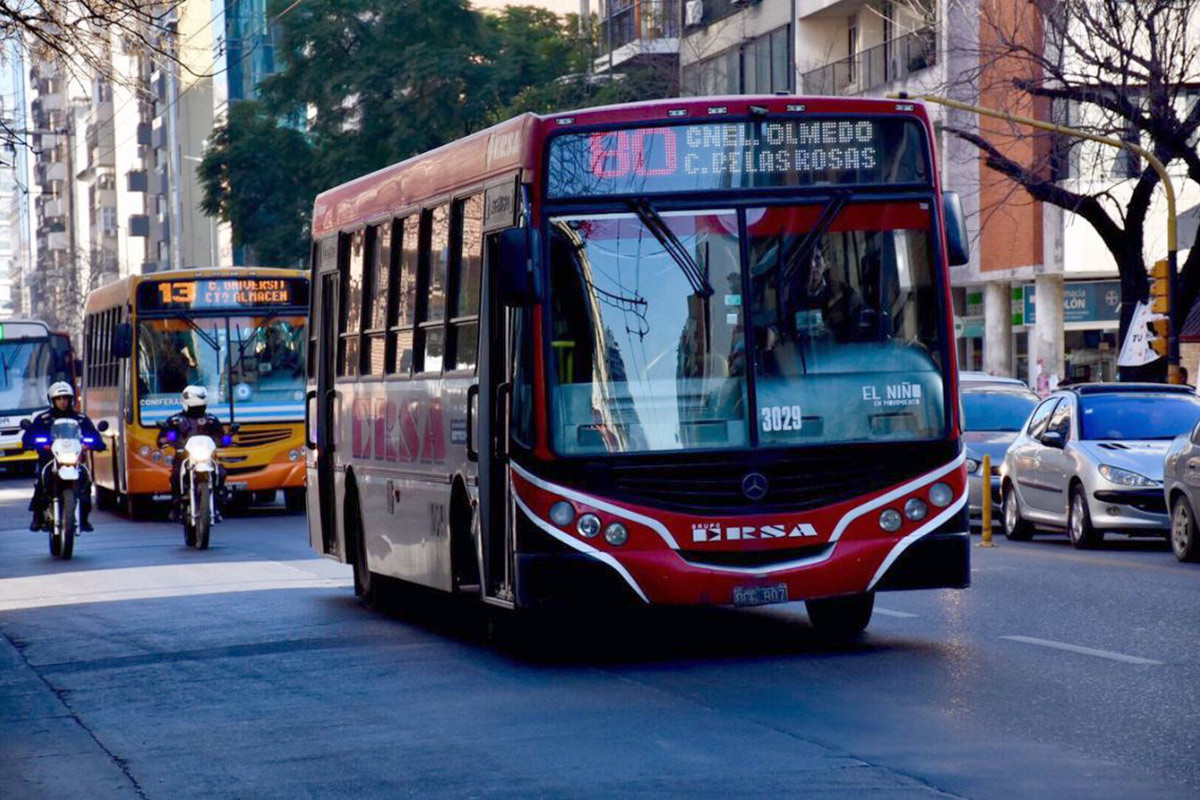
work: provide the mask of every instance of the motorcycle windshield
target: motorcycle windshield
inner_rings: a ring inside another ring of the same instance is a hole
[[[51,430],[51,435],[54,441],[65,441],[69,440],[78,441],[81,439],[81,433],[80,426],[77,420],[71,419],[59,419],[54,421]]]

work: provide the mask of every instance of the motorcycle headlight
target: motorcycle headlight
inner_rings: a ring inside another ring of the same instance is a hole
[[[65,451],[54,454],[59,464],[63,466],[73,466],[77,465],[79,457],[78,453],[71,451]]]
[[[185,450],[188,456],[195,462],[206,462],[212,460],[216,451],[216,444],[208,436],[195,436],[188,440],[185,446]]]
[[[1159,481],[1154,480],[1135,472],[1108,465],[1101,465],[1098,469],[1101,476],[1112,483],[1123,486],[1143,488],[1154,488],[1162,485]]]

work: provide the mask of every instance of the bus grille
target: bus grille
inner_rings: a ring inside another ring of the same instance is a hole
[[[285,441],[292,436],[292,431],[287,429],[267,429],[263,430],[242,430],[233,436],[233,447],[253,447],[277,443]]]
[[[586,492],[610,496],[619,501],[688,513],[759,513],[775,511],[802,511],[822,507],[885,489],[949,463],[958,453],[956,442],[940,442],[917,445],[854,445],[838,448],[817,448],[774,456],[743,457],[698,456],[677,455],[671,462],[656,458],[635,463],[607,464],[590,460],[569,471],[568,482]],[[743,478],[753,471],[767,477],[768,491],[760,501],[749,500],[742,490]]]

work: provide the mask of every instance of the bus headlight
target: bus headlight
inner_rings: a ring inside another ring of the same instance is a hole
[[[953,501],[953,491],[946,483],[938,482],[931,487],[929,493],[930,502],[935,506],[939,508],[945,508]]]
[[[879,520],[880,527],[885,531],[891,533],[898,531],[902,524],[903,519],[900,513],[894,509],[889,508],[884,510],[880,515]]]
[[[928,512],[928,508],[924,502],[919,498],[913,497],[906,502],[904,508],[904,513],[907,518],[912,521],[919,521],[925,518]]]
[[[151,457],[151,449],[149,445],[142,444],[138,451],[141,456],[146,457]]]
[[[561,527],[567,527],[573,520],[575,515],[573,506],[569,503],[565,501],[557,501],[551,507],[549,513],[550,517],[553,522]]]
[[[152,460],[156,463],[161,462],[165,455],[160,451],[154,451],[151,455]]]
[[[601,521],[599,517],[594,514],[588,513],[581,516],[577,523],[577,530],[579,534],[585,538],[593,538],[600,533],[601,527]]]
[[[295,450],[290,450],[288,454],[289,460],[292,462],[296,462],[300,459],[301,455],[299,451]]]
[[[628,539],[628,532],[625,526],[620,523],[612,523],[606,528],[604,533],[605,539],[611,546],[620,546],[626,543]]]

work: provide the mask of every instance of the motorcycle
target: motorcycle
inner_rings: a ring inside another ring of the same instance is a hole
[[[43,527],[49,534],[50,555],[66,560],[72,558],[75,539],[79,526],[80,502],[80,486],[90,486],[90,481],[81,482],[81,476],[88,473],[84,455],[87,447],[96,443],[89,437],[83,436],[79,422],[71,417],[54,420],[49,437],[36,437],[34,441],[39,445],[50,444],[51,459],[47,461],[40,476],[43,490],[50,499],[44,510]],[[99,432],[107,430],[108,424],[102,420],[98,427]],[[29,428],[29,420],[22,420],[21,428]]]
[[[219,489],[219,464],[217,460],[218,445],[211,436],[203,434],[194,434],[181,444],[185,455],[179,475],[181,496],[184,502],[180,512],[186,546],[205,551],[209,546],[212,526],[217,519],[217,509]],[[179,432],[161,425],[169,446],[179,447],[175,442]],[[230,444],[231,435],[224,435],[221,445]],[[235,432],[238,426],[234,425],[230,430]]]

